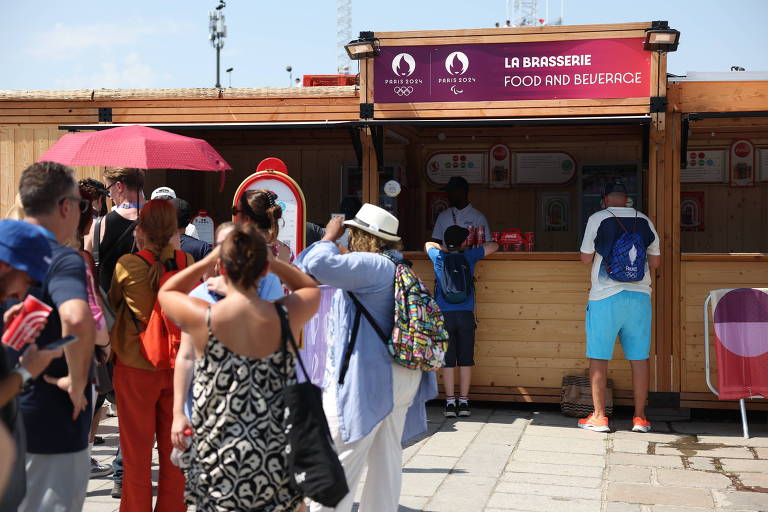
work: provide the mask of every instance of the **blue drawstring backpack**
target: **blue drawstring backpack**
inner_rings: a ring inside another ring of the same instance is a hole
[[[636,209],[632,233],[628,231],[617,216],[608,210],[614,217],[624,232],[614,241],[610,251],[604,261],[609,278],[619,282],[634,282],[642,280],[645,274],[646,258],[646,248],[642,238],[636,231],[637,217],[638,213]]]

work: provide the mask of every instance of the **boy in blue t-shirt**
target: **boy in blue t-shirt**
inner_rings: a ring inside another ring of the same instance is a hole
[[[475,317],[474,269],[477,262],[498,249],[498,243],[489,242],[478,248],[463,249],[462,245],[470,232],[465,228],[454,224],[445,230],[443,237],[443,246],[433,242],[426,242],[425,250],[433,263],[435,274],[435,298],[443,313],[445,320],[445,327],[449,334],[449,342],[442,373],[446,400],[445,417],[464,416],[470,416],[468,397],[471,380],[471,368],[474,364]],[[460,393],[458,407],[454,395],[454,369],[459,365],[460,383]]]

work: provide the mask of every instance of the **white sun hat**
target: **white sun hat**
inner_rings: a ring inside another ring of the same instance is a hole
[[[151,197],[152,200],[159,198],[165,198],[176,199],[177,197],[175,192],[172,188],[168,187],[159,187],[152,192]]]
[[[401,238],[397,234],[399,223],[398,219],[389,212],[382,208],[365,202],[352,220],[345,221],[343,225],[357,228],[361,230],[388,241],[399,241]]]

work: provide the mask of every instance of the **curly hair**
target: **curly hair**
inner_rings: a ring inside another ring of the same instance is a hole
[[[401,241],[391,241],[385,240],[353,226],[349,226],[349,250],[356,252],[370,252],[377,253],[390,250],[400,250],[402,246]]]

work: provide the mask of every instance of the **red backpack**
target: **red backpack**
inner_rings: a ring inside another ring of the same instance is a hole
[[[155,303],[147,324],[145,331],[139,334],[142,355],[158,370],[173,369],[175,364],[175,360],[181,341],[181,329],[164,314],[159,303],[155,298]],[[175,260],[167,261],[159,282],[159,288],[172,276],[187,267],[187,254],[181,251],[175,250]],[[135,254],[150,266],[155,263],[156,259],[152,253],[145,249]]]

